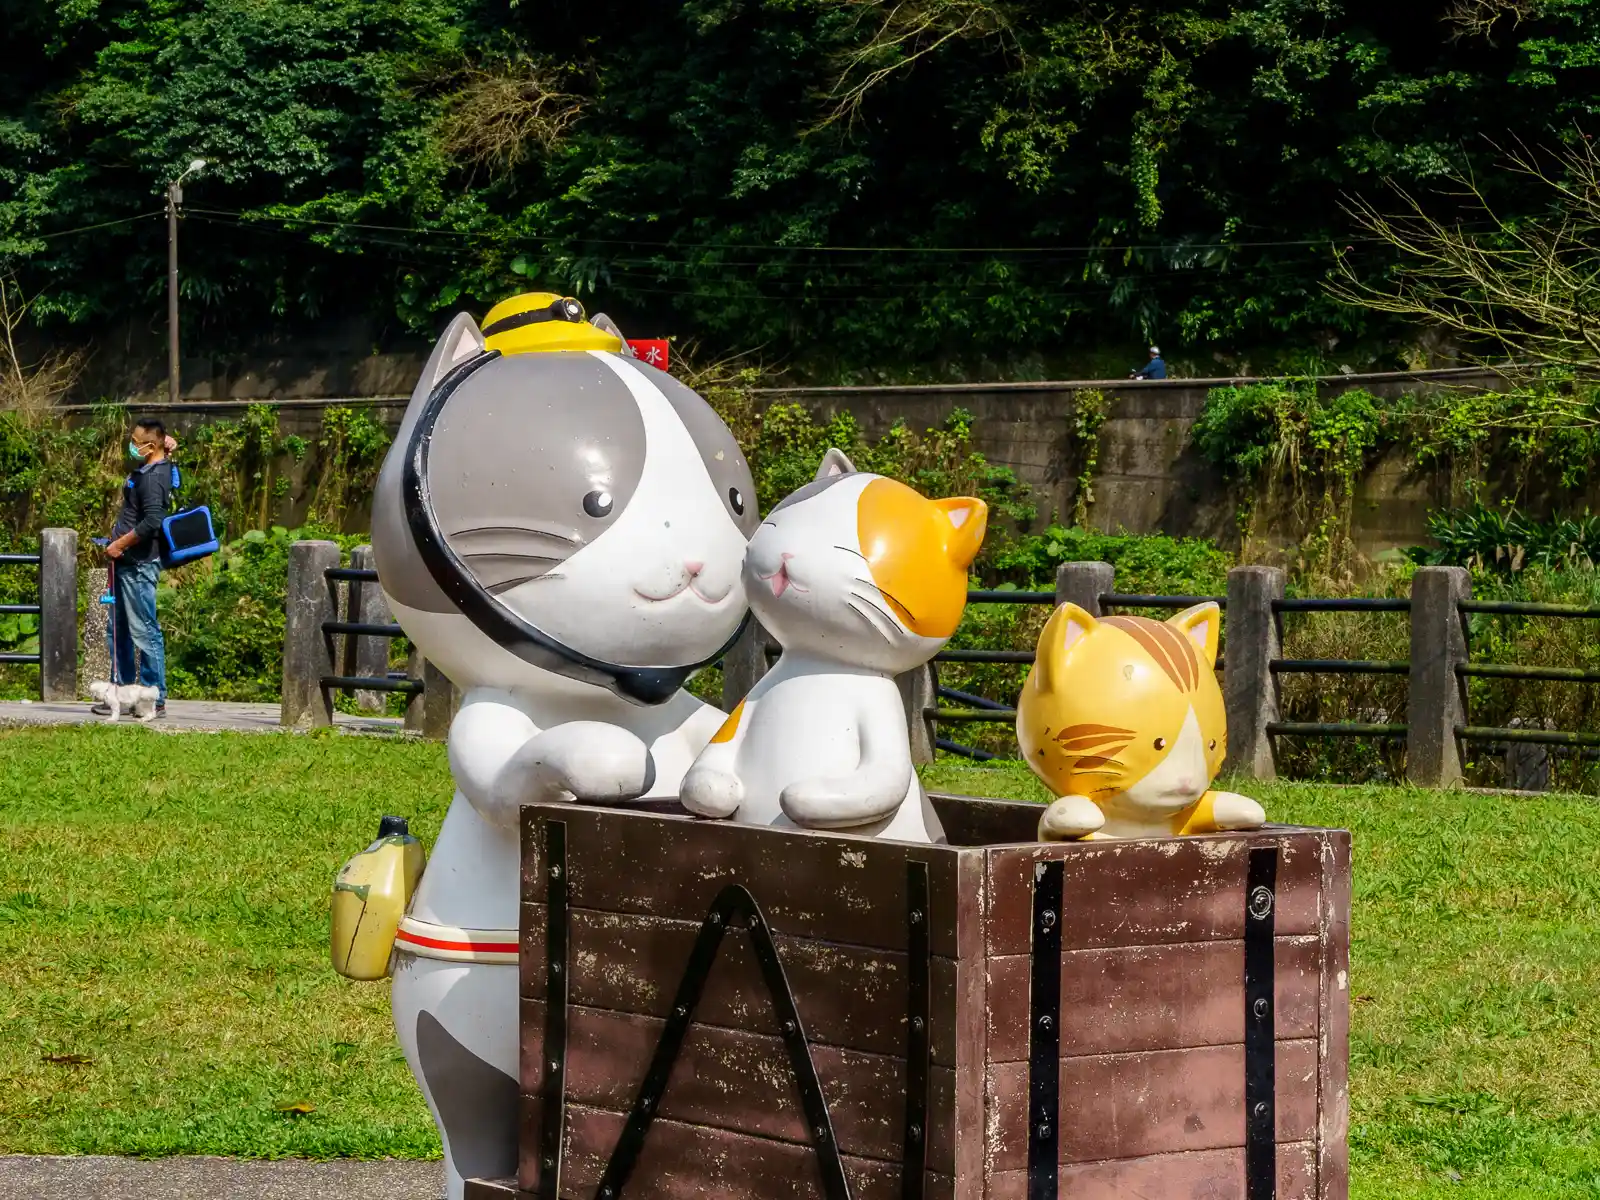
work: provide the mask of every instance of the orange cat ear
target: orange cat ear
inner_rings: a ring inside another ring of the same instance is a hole
[[[1214,602],[1206,602],[1187,609],[1169,619],[1167,624],[1177,629],[1190,639],[1208,665],[1215,665],[1220,639],[1220,607]]]
[[[944,513],[955,533],[947,542],[949,558],[956,567],[965,570],[977,556],[986,531],[987,507],[984,501],[970,497],[957,497],[934,500],[932,504]]]
[[[1096,619],[1085,610],[1069,602],[1058,607],[1049,619],[1038,640],[1033,674],[1040,691],[1047,693],[1053,692],[1067,665],[1070,651],[1097,623]]]

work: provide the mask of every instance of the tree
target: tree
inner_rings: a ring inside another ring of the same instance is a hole
[[[1517,218],[1501,216],[1475,176],[1464,172],[1450,176],[1452,188],[1440,197],[1452,215],[1434,216],[1423,202],[1399,187],[1400,211],[1387,214],[1371,202],[1352,200],[1349,210],[1361,229],[1399,251],[1400,262],[1386,280],[1374,280],[1345,264],[1330,291],[1342,301],[1449,330],[1472,346],[1491,347],[1524,362],[1572,367],[1600,365],[1600,157],[1589,137],[1578,133],[1555,153],[1540,153],[1519,144],[1504,153],[1504,169],[1525,180],[1544,197],[1543,211]]]

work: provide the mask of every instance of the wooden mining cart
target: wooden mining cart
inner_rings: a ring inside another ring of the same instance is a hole
[[[468,1184],[474,1200],[778,1200],[790,1197],[868,1200],[1125,1200],[1342,1200],[1347,1195],[1349,834],[1281,825],[1247,833],[1136,842],[1035,843],[1038,806],[942,795],[934,799],[952,844],[931,846],[698,820],[663,812],[536,804],[523,808],[521,959],[523,1111],[519,1178]]]

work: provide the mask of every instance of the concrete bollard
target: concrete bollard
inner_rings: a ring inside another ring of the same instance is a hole
[[[1504,752],[1505,786],[1511,790],[1542,792],[1550,790],[1551,762],[1551,747],[1542,743],[1508,742]],[[1508,723],[1509,728],[1549,729],[1554,722],[1547,720],[1513,718]]]
[[[112,667],[108,642],[110,605],[101,603],[109,588],[109,572],[106,566],[91,566],[86,573],[86,588],[88,601],[82,625],[81,641],[83,688],[79,698],[87,697],[87,682],[110,680]]]
[[[723,663],[722,710],[730,713],[764,675],[770,667],[766,649],[772,638],[752,615],[740,636],[724,656]]]
[[[326,578],[325,571],[340,566],[340,549],[334,542],[309,540],[295,543],[290,547],[288,567],[282,698],[280,724],[290,727],[319,727],[333,724],[332,696],[320,684],[322,677],[336,673],[332,639],[322,629],[324,622],[336,619],[336,594],[333,584]]]
[[[1101,596],[1115,592],[1115,570],[1111,564],[1102,562],[1071,562],[1062,564],[1057,568],[1055,594],[1055,607],[1071,601],[1094,617],[1102,616]]]
[[[1228,571],[1225,622],[1225,647],[1224,692],[1228,741],[1224,772],[1255,780],[1270,780],[1276,777],[1273,745],[1268,726],[1279,719],[1278,683],[1270,668],[1271,660],[1282,657],[1280,616],[1273,608],[1273,602],[1284,598],[1285,574],[1279,567],[1243,566]]]
[[[1470,574],[1464,567],[1423,567],[1413,576],[1406,769],[1409,782],[1426,787],[1449,787],[1462,780],[1461,754],[1456,728],[1465,722],[1465,683],[1456,670],[1468,657],[1464,617],[1457,605],[1471,596]]]
[[[41,697],[43,701],[77,700],[78,628],[78,534],[73,529],[51,528],[42,531],[39,579],[41,612],[39,641],[41,660]]]
[[[935,719],[929,713],[938,706],[938,693],[936,664],[929,662],[916,669],[895,677],[905,706],[912,758],[914,766],[934,762],[936,735]]]
[[[423,710],[421,732],[424,737],[434,740],[447,740],[451,724],[459,707],[460,694],[451,681],[431,662],[425,659],[422,661],[424,689],[421,699]]]
[[[426,693],[409,693],[404,716],[403,728],[407,731],[420,734],[424,731]],[[415,680],[425,680],[426,664],[419,649],[413,645],[408,652],[406,671],[408,678]]]

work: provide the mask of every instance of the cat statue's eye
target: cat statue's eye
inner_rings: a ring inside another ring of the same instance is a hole
[[[1153,744],[1155,750],[1159,751],[1164,749],[1166,745],[1166,739],[1157,736]]]
[[[594,491],[587,494],[583,499],[582,506],[587,515],[596,518],[603,518],[610,515],[613,507],[613,495],[607,491]]]
[[[1212,739],[1209,744],[1209,750],[1214,751],[1217,747],[1217,741],[1214,739]]]
[[[743,515],[745,511],[745,503],[741,492],[736,488],[729,488],[728,497],[730,505],[735,514],[739,516]]]

